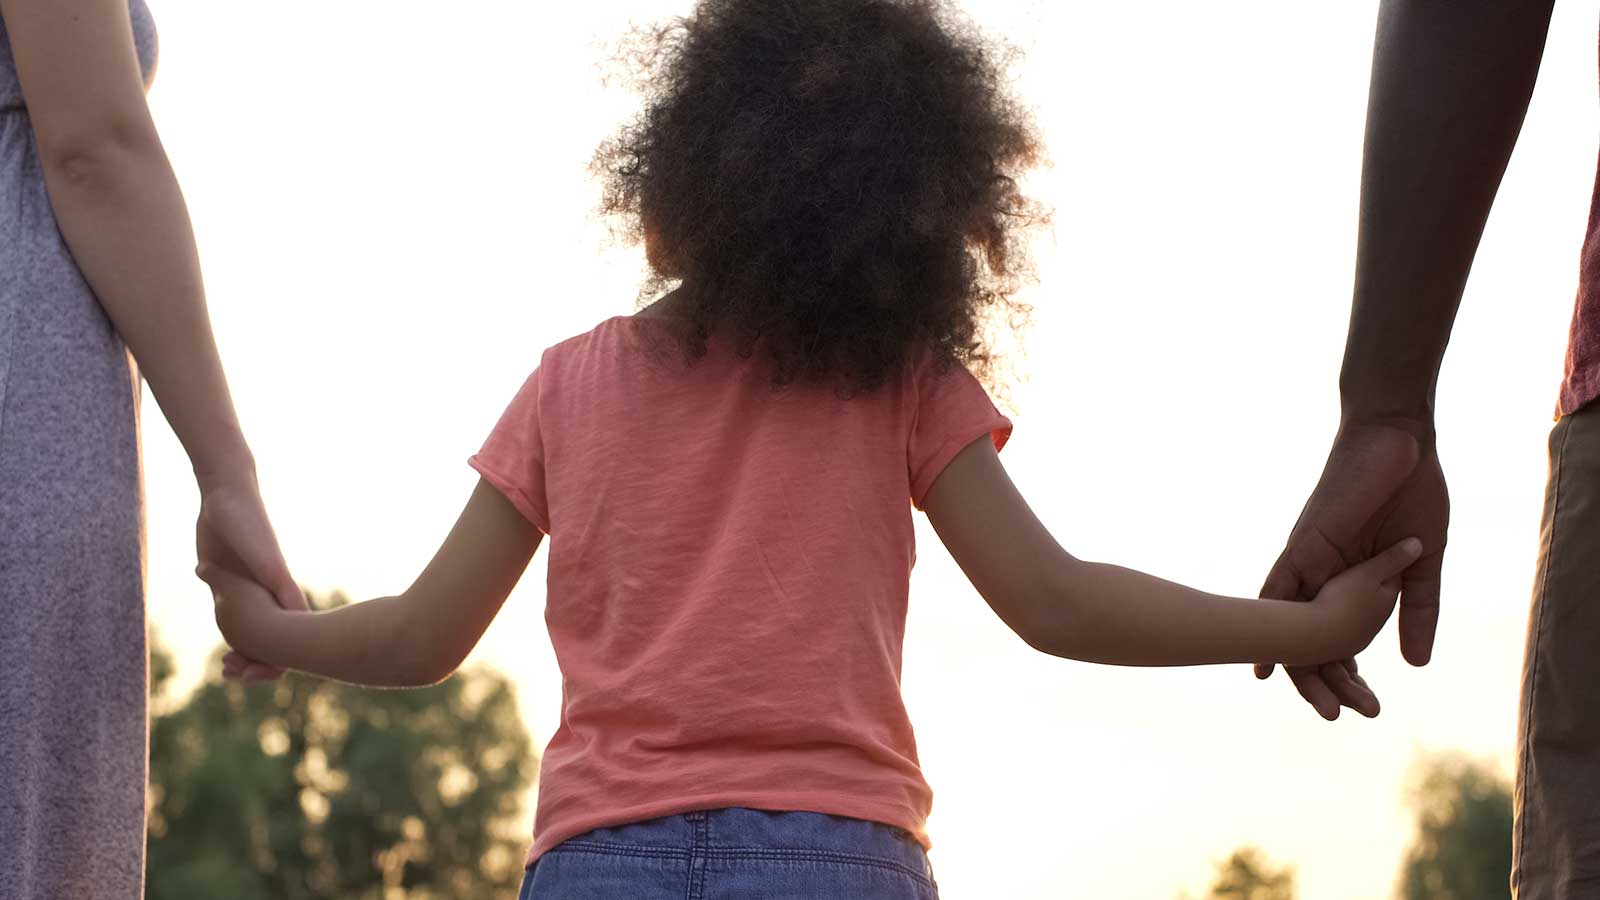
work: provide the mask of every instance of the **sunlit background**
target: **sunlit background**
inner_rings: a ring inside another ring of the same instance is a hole
[[[609,242],[586,167],[594,146],[633,111],[637,99],[602,78],[614,42],[630,25],[688,11],[690,0],[613,0],[583,3],[280,0],[270,5],[150,0],[162,33],[162,63],[152,102],[197,227],[216,330],[285,552],[302,583],[364,597],[403,590],[437,546],[477,478],[464,464],[547,345],[633,307],[643,254]],[[1551,421],[1596,155],[1596,0],[1559,3],[1534,107],[1484,241],[1441,383],[1438,430],[1456,507],[1434,663],[1416,671],[1399,661],[1391,627],[1361,662],[1385,705],[1380,719],[1322,723],[1281,678],[1259,685],[1245,667],[1142,671],[1063,662],[1032,653],[984,607],[921,519],[903,685],[936,799],[932,859],[946,898],[1161,898],[1204,887],[1216,860],[1246,843],[1296,867],[1304,900],[1389,898],[1412,826],[1401,796],[1418,752],[1455,747],[1510,769],[1518,678]],[[1212,590],[1253,595],[1317,475],[1336,423],[1336,380],[1352,276],[1361,138],[1376,3],[982,0],[969,13],[1026,52],[1014,73],[1045,134],[1054,162],[1027,184],[1056,214],[1037,251],[1036,311],[1013,392],[1017,433],[1004,461],[1045,521],[1074,554],[1135,566]],[[198,682],[215,641],[208,592],[192,577],[195,493],[181,449],[146,398],[150,620],[178,657],[180,691]],[[542,553],[474,656],[514,677],[538,745],[557,724],[561,684],[542,624]]]

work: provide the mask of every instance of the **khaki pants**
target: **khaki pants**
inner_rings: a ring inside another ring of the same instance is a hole
[[[1516,900],[1600,900],[1600,407],[1599,403],[1559,421],[1550,437],[1550,473],[1542,524],[1541,545],[1523,672],[1519,716],[1512,887]]]

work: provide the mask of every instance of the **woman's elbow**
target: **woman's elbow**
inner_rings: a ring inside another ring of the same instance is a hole
[[[151,163],[165,160],[164,151],[153,128],[131,124],[110,123],[73,132],[39,137],[38,147],[41,165],[52,186],[79,192],[111,193],[121,191],[131,180],[148,178],[145,167]]]

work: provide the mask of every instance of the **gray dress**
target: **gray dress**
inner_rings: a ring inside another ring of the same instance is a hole
[[[75,264],[54,219],[5,30],[0,21],[0,900],[137,899],[142,895],[147,741],[147,669],[143,588],[142,506],[136,374],[123,344]],[[148,80],[155,61],[155,33],[143,0],[133,0],[132,13],[139,54]]]

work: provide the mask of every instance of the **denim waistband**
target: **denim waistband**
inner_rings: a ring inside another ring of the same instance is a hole
[[[762,859],[781,860],[789,858],[826,859],[892,868],[931,882],[933,873],[921,845],[903,830],[884,824],[812,812],[777,812],[740,808],[728,808],[682,814],[587,832],[557,845],[551,852],[587,852],[674,859]]]

